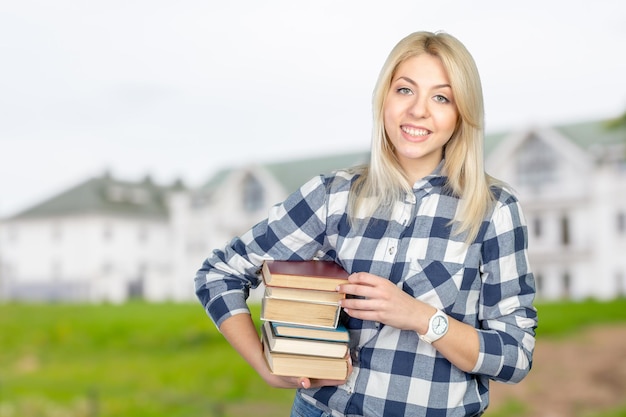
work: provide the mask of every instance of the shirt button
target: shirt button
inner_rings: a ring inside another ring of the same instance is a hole
[[[388,250],[389,255],[394,255],[396,248],[392,246],[392,248],[391,246]]]

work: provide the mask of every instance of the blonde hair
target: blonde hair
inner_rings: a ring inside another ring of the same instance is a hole
[[[371,216],[378,207],[390,207],[396,201],[403,200],[406,194],[413,194],[412,185],[395,156],[393,147],[385,131],[383,115],[385,102],[395,71],[400,64],[409,58],[425,53],[439,58],[448,76],[459,115],[455,131],[444,149],[445,161],[443,170],[448,179],[446,187],[462,201],[454,219],[456,233],[467,233],[466,242],[472,242],[477,235],[484,217],[492,203],[493,196],[489,189],[490,184],[496,182],[485,173],[483,157],[484,111],[481,82],[475,62],[463,44],[451,35],[444,33],[416,32],[405,37],[393,48],[381,70],[373,95],[373,125],[371,154],[369,166],[362,168],[362,174],[354,185],[348,212],[351,219]]]

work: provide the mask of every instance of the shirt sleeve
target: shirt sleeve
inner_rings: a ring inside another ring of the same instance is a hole
[[[533,305],[535,290],[534,278],[529,266],[527,251],[527,227],[518,201],[510,195],[506,201],[497,203],[483,241],[481,274],[483,283],[480,296],[479,317],[481,328],[478,333],[480,344],[479,357],[473,372],[487,376],[492,379],[509,383],[516,383],[522,380],[530,370],[535,343],[535,330],[537,326],[537,313]]]
[[[195,276],[195,292],[208,315],[219,328],[223,321],[235,314],[250,313],[246,301],[250,288],[256,288],[260,283],[259,270],[264,260],[306,260],[314,258],[325,242],[325,231],[327,190],[325,177],[319,176],[312,179],[291,195],[282,203],[270,208],[267,219],[257,224],[240,237],[234,238],[225,248],[215,251],[205,260]]]

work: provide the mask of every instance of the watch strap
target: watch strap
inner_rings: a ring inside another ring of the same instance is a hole
[[[444,336],[447,332],[449,323],[447,316],[442,310],[438,309],[429,320],[428,330],[426,334],[422,335],[419,335],[420,339],[426,342],[431,344],[439,339]],[[439,326],[435,329],[435,321],[439,322]]]

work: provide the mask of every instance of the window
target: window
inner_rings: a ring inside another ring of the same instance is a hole
[[[51,272],[53,280],[57,281],[61,279],[62,277],[62,267],[60,262],[58,261],[53,261],[51,265]]]
[[[138,205],[146,204],[150,202],[151,198],[150,192],[146,189],[139,187],[135,187],[116,185],[111,185],[107,190],[107,197],[110,201],[120,203],[130,203]]]
[[[124,199],[125,191],[123,187],[117,186],[110,186],[107,191],[107,196],[109,200],[116,202],[120,202],[124,201]]]
[[[139,188],[134,188],[129,191],[129,201],[133,203],[138,205],[142,205],[146,204],[150,202],[150,194],[147,190]]]
[[[109,224],[105,224],[107,225],[104,225],[103,233],[103,237],[104,241],[108,241],[112,240],[113,234],[113,229],[111,225]]]
[[[131,298],[142,298],[144,295],[144,283],[145,277],[147,270],[147,265],[143,262],[138,264],[136,278],[128,282],[128,296]]]
[[[626,276],[620,271],[618,271],[615,276],[617,287],[617,294],[620,296],[626,296]]]
[[[541,294],[543,290],[543,276],[539,273],[535,273],[534,275],[535,281],[536,293],[540,295],[542,295]]]
[[[561,242],[563,246],[568,246],[570,243],[570,228],[568,216],[564,215],[561,218]]]
[[[143,226],[140,226],[138,232],[138,241],[141,243],[146,243],[148,240],[148,231],[147,227]]]
[[[143,279],[145,277],[147,270],[147,264],[143,262],[142,262],[138,264],[137,269],[137,276],[141,279]]]
[[[12,264],[5,261],[4,263],[0,262],[0,296],[2,296],[3,286],[3,277],[6,284],[11,277],[15,277],[17,271],[16,267]]]
[[[566,298],[570,298],[571,294],[571,277],[570,275],[567,271],[563,273],[562,278],[562,282],[563,296]]]
[[[517,177],[520,185],[532,187],[538,187],[545,183],[554,181],[556,170],[556,156],[554,152],[545,142],[533,134],[526,142],[521,149],[516,162]]]
[[[190,239],[187,243],[186,248],[186,252],[187,254],[191,254],[206,253],[207,249],[207,246],[205,241],[201,239],[197,238],[193,239]]]
[[[259,210],[264,208],[264,197],[263,188],[261,184],[256,177],[250,174],[247,174],[243,182],[243,205],[244,209],[248,212],[255,212]]]
[[[62,238],[62,228],[60,224],[56,223],[52,225],[52,230],[51,237],[52,235],[52,240],[56,242],[60,241]]]
[[[542,233],[542,219],[538,216],[533,219],[533,230],[534,236],[538,238],[541,237]]]
[[[113,266],[111,262],[107,261],[105,261],[102,265],[101,271],[103,276],[107,276],[111,274],[113,271]]]
[[[12,225],[8,227],[8,231],[7,236],[8,242],[13,243],[17,243],[18,241],[18,229],[16,226]]]

